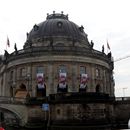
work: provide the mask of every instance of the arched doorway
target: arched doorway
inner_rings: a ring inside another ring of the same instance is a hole
[[[97,84],[96,87],[96,91],[97,93],[101,92],[101,89],[100,84]]]
[[[79,92],[86,92],[87,90],[87,84],[80,84],[79,87]]]
[[[30,97],[30,95],[26,88],[26,85],[22,83],[21,85],[20,83],[19,89],[16,90],[15,97],[17,98],[21,98],[22,99],[23,98],[24,99],[28,97]]]
[[[1,123],[0,125],[5,127],[8,126],[13,126],[18,127],[22,124],[24,124],[21,122],[24,122],[20,119],[22,119],[18,113],[17,114],[17,110],[14,109],[13,111],[9,108],[8,107],[3,105],[3,106],[0,107],[1,110],[0,115],[2,125]]]
[[[26,88],[26,87],[23,83],[19,86],[20,90],[27,91]]]
[[[36,86],[37,96],[38,97],[45,97],[46,95],[46,84],[40,84]]]
[[[13,97],[14,96],[13,92],[13,88],[14,87],[10,86],[10,97]]]
[[[61,92],[65,93],[68,92],[68,85],[67,84],[59,83],[57,86],[57,92]]]

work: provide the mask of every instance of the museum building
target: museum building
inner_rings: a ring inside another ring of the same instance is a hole
[[[66,15],[62,12],[58,13],[53,12],[53,14],[47,14],[46,20],[38,24],[35,24],[30,32],[26,34],[27,38],[22,50],[17,50],[17,46],[15,43],[15,51],[10,54],[6,51],[4,55],[1,55],[0,60],[0,96],[4,96],[20,98],[36,98],[49,97],[50,100],[58,97],[53,96],[61,93],[65,94],[80,95],[82,98],[82,95],[86,94],[93,97],[93,95],[97,94],[107,95],[107,97],[114,97],[114,90],[113,67],[113,62],[111,52],[107,54],[104,53],[104,48],[100,51],[93,49],[94,44],[92,40],[89,42],[87,35],[84,31],[84,27],[80,26],[69,20],[68,15]],[[102,108],[104,114],[107,108],[111,117],[113,113],[108,110],[113,110],[111,102],[109,105],[104,102],[98,103],[84,103],[82,110],[78,109],[82,103],[79,102],[72,106],[75,108],[71,107],[72,100],[67,98],[67,104],[63,105],[61,101],[56,105],[50,101],[50,106],[55,107],[51,113],[52,121],[56,120],[71,120],[71,116],[73,116],[73,120],[78,120],[78,117],[70,114],[69,116],[65,115],[65,111],[67,112],[73,109],[76,114],[76,111],[82,111],[84,114],[84,108],[88,111],[92,110],[92,108],[94,112],[94,105],[97,105],[97,108]],[[103,120],[106,116],[105,113],[104,115],[100,115]],[[64,113],[62,107],[64,107]],[[88,114],[86,115],[90,118]]]

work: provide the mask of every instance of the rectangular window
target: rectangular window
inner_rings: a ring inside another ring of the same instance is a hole
[[[86,67],[84,66],[80,66],[80,76],[82,74],[86,74]]]
[[[44,68],[42,67],[37,67],[37,73],[44,73]]]
[[[10,74],[10,80],[13,80],[13,73],[15,72],[11,71]]]
[[[25,68],[21,68],[20,71],[20,77],[25,77],[26,75],[26,69]]]
[[[96,68],[96,77],[99,78],[100,76],[100,72],[99,68]]]
[[[59,70],[59,73],[67,73],[67,69],[65,65],[60,65],[59,68],[58,72]]]

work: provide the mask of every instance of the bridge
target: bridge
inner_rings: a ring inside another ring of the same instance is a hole
[[[130,119],[130,97],[117,97],[115,103],[114,102],[114,107],[115,111],[114,109],[115,113],[115,120],[118,127],[121,127],[126,128],[124,127],[128,128],[128,122]]]
[[[34,126],[39,126],[39,128],[42,123],[44,127],[46,124],[46,122],[48,118],[48,113],[47,111],[43,111],[41,107],[43,103],[47,103],[49,99],[53,103],[58,101],[56,100],[60,98],[56,96],[54,99],[54,96],[56,95],[51,95],[48,99],[46,98],[39,99],[35,98],[16,98],[4,97],[0,97],[0,112],[4,113],[5,117],[5,123],[10,124],[8,125],[12,124],[16,126],[23,126],[27,127]],[[115,123],[113,125],[116,127],[122,128],[120,127],[127,128],[128,126],[128,122],[130,118],[130,97],[117,97],[119,98],[115,98],[115,100],[113,103],[113,107],[115,119]],[[96,99],[96,102],[99,102],[100,100],[105,102],[105,99]],[[64,98],[62,97],[63,98],[62,100],[68,101],[68,96]],[[87,98],[87,102],[89,102],[89,100],[91,99]],[[76,100],[76,97],[73,99]],[[93,98],[92,100],[95,102]],[[91,96],[90,94],[89,96]],[[70,101],[70,98],[69,99]],[[9,120],[10,119],[12,120]]]
[[[5,118],[4,120],[6,124],[16,126],[23,126],[30,127],[34,121],[35,119],[35,124],[37,125],[42,121],[44,125],[44,121],[46,113],[43,110],[42,112],[41,105],[43,101],[44,103],[45,99],[40,99],[36,100],[31,98],[27,99],[29,98],[16,98],[4,97],[0,97],[0,112],[4,114],[4,118]]]

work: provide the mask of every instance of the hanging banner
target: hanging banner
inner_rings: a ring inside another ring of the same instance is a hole
[[[88,75],[86,74],[81,74],[81,81],[79,81],[83,84],[86,84],[88,80]]]
[[[88,75],[86,74],[81,74],[80,83],[80,88],[85,88],[86,86],[87,81],[88,83]]]
[[[49,104],[48,103],[44,103],[43,105],[42,103],[42,110],[47,111],[49,111]]]
[[[59,88],[66,88],[66,73],[59,73]]]
[[[44,77],[43,73],[37,73],[37,79],[38,85],[38,89],[42,89],[45,88],[44,83]]]
[[[59,73],[59,83],[65,83],[66,81],[66,73]]]

